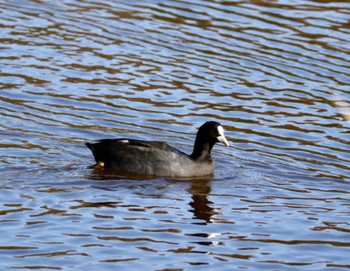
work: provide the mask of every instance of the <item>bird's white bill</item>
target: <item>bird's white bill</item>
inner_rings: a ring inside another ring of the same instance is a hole
[[[224,135],[224,130],[222,126],[218,126],[218,130],[219,136],[216,138],[221,142],[226,146],[229,147],[229,144],[225,136]]]
[[[226,136],[221,135],[223,136],[219,136],[216,138],[226,146],[229,147],[229,144],[226,138],[224,137]]]

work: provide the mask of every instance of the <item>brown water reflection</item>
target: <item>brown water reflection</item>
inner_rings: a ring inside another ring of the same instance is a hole
[[[193,182],[189,190],[189,193],[192,194],[192,200],[189,205],[193,208],[194,218],[197,219],[202,220],[206,222],[211,222],[211,218],[215,215],[215,210],[211,207],[209,206],[214,202],[212,202],[208,200],[208,196],[211,190],[210,186],[209,181],[205,180],[197,182]]]
[[[149,270],[301,270],[349,270],[349,183],[350,179],[349,102],[350,98],[349,39],[348,27],[350,8],[348,1],[197,1],[125,1],[93,2],[88,0],[50,1],[0,1],[0,225],[3,232],[0,248],[0,265],[3,269],[126,270],[143,268]],[[197,128],[209,118],[223,123],[232,147],[228,149],[219,147],[214,150],[216,166],[215,178],[208,180],[186,180],[142,179],[137,176],[119,176],[109,172],[97,173],[88,168],[94,161],[84,142],[107,137],[126,137],[163,140],[186,152],[190,153]]]

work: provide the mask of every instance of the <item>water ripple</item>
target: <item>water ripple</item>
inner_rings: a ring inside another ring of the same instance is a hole
[[[129,1],[117,0],[103,3],[86,0],[71,0],[63,2],[7,0],[0,3],[0,117],[0,173],[3,181],[1,185],[0,222],[7,235],[1,238],[2,264],[8,268],[31,269],[87,269],[110,270],[111,266],[126,269],[142,267],[151,270],[207,268],[225,270],[234,268],[291,270],[299,267],[332,270],[349,268],[348,186],[350,173],[349,130],[350,125],[349,58],[349,22],[350,6],[348,1],[197,1]],[[195,131],[206,119],[216,119],[224,125],[233,148],[215,147],[216,176],[212,181],[128,180],[121,176],[104,174],[96,175],[86,168],[93,160],[83,142],[104,137],[130,136],[135,138],[164,140],[187,152],[191,152]]]

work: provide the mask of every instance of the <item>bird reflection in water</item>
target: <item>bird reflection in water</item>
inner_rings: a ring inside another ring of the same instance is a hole
[[[188,204],[193,208],[189,211],[194,213],[194,219],[199,220],[193,223],[195,224],[206,225],[207,223],[211,223],[211,219],[215,214],[215,210],[211,206],[212,202],[208,200],[208,195],[211,189],[210,184],[209,185],[210,180],[200,180],[198,181],[193,181],[188,191],[192,196],[192,201]]]
[[[212,223],[213,218],[215,214],[219,214],[210,206],[214,203],[208,200],[208,196],[211,190],[210,183],[210,179],[195,179],[191,180],[186,180],[192,183],[188,191],[191,196],[192,201],[188,202],[191,208],[188,210],[194,214],[193,219],[196,221],[192,224],[205,225],[208,223]],[[127,179],[137,181],[135,180],[142,181],[140,180],[147,181],[154,180],[152,176],[148,176],[136,174],[133,175],[129,173],[122,172],[121,174],[119,171],[117,175],[115,171],[110,171],[106,170],[102,171],[96,169],[91,172],[89,177],[90,179],[103,181],[110,180],[125,180]],[[113,182],[108,185],[111,189],[115,188],[116,184],[117,183]],[[174,180],[168,179],[168,181],[181,181],[185,181],[183,180]],[[127,186],[127,184],[123,182],[123,186]],[[136,181],[134,185],[138,185]],[[132,183],[128,182],[129,186]],[[108,182],[103,184],[108,184]]]
[[[211,190],[210,179],[207,180],[193,181],[191,186],[188,191],[192,196],[192,201],[188,204],[193,208],[189,210],[194,214],[193,219],[196,221],[191,224],[202,225],[206,225],[215,221],[215,215],[219,214],[212,206],[213,202],[208,200],[208,196]],[[201,240],[192,242],[202,246],[215,246],[220,244],[216,238],[222,234],[220,233],[199,232],[195,233],[187,234],[190,236],[204,238]],[[212,252],[204,249],[196,252],[201,253],[209,254]],[[205,232],[207,228],[203,228]]]

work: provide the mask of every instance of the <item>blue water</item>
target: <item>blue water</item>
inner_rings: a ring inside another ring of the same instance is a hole
[[[0,242],[0,267],[7,270],[112,270],[241,270],[346,270],[350,268],[349,216],[350,152],[349,32],[350,4],[346,1],[197,1],[111,1],[104,3],[89,1],[11,1],[0,1],[0,118],[0,226],[3,232]],[[215,177],[209,180],[130,179],[107,172],[95,172],[88,168],[95,161],[84,143],[99,138],[129,137],[150,140],[162,140],[190,154],[197,128],[208,119],[222,122],[231,147],[216,145],[213,152],[216,167]]]

